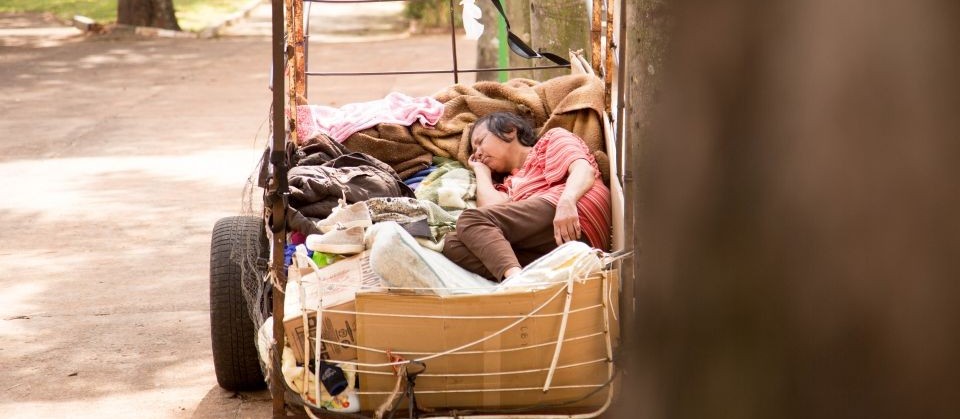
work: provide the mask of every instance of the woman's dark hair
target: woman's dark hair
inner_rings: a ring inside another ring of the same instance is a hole
[[[484,116],[478,119],[471,128],[469,133],[468,138],[472,138],[474,129],[478,126],[485,125],[488,131],[505,142],[511,141],[506,135],[512,131],[516,130],[516,136],[520,143],[528,147],[535,145],[538,139],[535,134],[533,126],[530,122],[516,114],[508,112],[496,112]]]

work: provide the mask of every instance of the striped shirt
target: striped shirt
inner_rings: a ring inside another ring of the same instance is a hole
[[[611,217],[610,202],[611,198],[610,191],[603,181],[595,159],[584,142],[574,134],[562,128],[554,128],[545,133],[531,149],[521,169],[506,177],[502,185],[497,185],[497,189],[508,194],[510,201],[517,201],[537,197],[543,197],[556,206],[565,187],[569,169],[576,160],[584,159],[594,168],[595,180],[592,186],[576,203],[581,228],[591,246],[604,250],[609,249]]]

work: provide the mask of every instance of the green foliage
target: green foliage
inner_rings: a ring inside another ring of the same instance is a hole
[[[0,0],[0,12],[12,12],[16,13],[29,12],[41,13],[45,12],[50,13],[63,20],[70,20],[75,15],[82,15],[99,22],[112,22],[116,20],[117,6],[117,0]]]
[[[83,15],[101,23],[111,23],[116,21],[117,5],[117,0],[0,0],[0,12],[23,12],[50,13],[67,22],[75,15]],[[182,29],[188,31],[199,31],[205,27],[218,22],[230,14],[251,3],[252,0],[173,0],[175,12],[179,23]]]

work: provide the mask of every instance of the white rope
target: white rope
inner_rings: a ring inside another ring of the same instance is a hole
[[[509,375],[526,374],[547,371],[548,368],[517,370],[486,373],[461,373],[439,374],[420,373],[417,377],[473,377],[496,376]],[[599,358],[594,360],[570,364],[559,365],[556,369],[565,369],[578,367],[603,362],[609,362],[609,358]],[[392,376],[396,374],[391,372],[355,369],[344,368],[344,371],[374,375],[385,375]]]
[[[302,359],[306,362],[307,356],[310,352],[310,327],[308,319],[308,313],[306,309],[306,293],[302,281],[302,275],[298,273],[296,281],[298,286],[301,314],[301,319],[303,324],[304,336],[303,351]],[[305,399],[309,388],[309,369],[307,365],[304,365],[301,376],[302,380],[300,392],[301,399]],[[293,257],[296,259],[298,255],[294,253]],[[319,401],[319,398],[314,399]]]
[[[510,352],[528,350],[556,344],[557,340],[552,340],[546,342],[530,345],[508,348],[468,351],[461,351],[449,355],[471,355]],[[386,350],[379,349],[323,339],[320,340],[322,342],[334,345],[339,345],[365,351],[386,354]],[[590,334],[565,339],[564,342],[571,342],[598,336],[603,335],[603,331]],[[406,355],[429,355],[437,352],[422,352],[412,351],[408,352],[404,351],[392,351],[390,353]]]
[[[385,287],[392,291],[397,290],[423,291],[436,290],[452,291],[463,290],[491,290],[490,295],[498,295],[507,292],[529,292],[524,288],[547,287],[558,284],[554,281],[542,281],[540,282],[533,282],[525,283],[523,288],[518,287],[508,288],[507,291],[494,289],[497,287],[486,286],[470,287],[394,287],[396,286]],[[577,281],[583,283],[594,280],[600,280],[602,276],[596,275],[591,275]],[[487,294],[468,294],[471,295],[489,295]]]
[[[321,345],[314,345],[314,376],[317,382],[315,386],[315,400],[320,401],[321,399],[320,389],[321,385],[320,379],[321,353]],[[316,319],[316,327],[315,336],[322,336],[323,302],[323,293],[318,293],[319,297],[317,302]],[[315,266],[312,260],[310,260],[311,265]],[[305,306],[305,302],[303,302],[301,306]],[[309,337],[309,334],[304,336]],[[304,339],[309,341],[309,338]]]
[[[464,320],[514,319],[523,318],[546,318],[563,316],[563,312],[545,314],[525,315],[488,315],[466,316],[444,315],[426,315],[410,314],[378,313],[362,312],[347,310],[325,309],[323,310],[328,313],[375,317],[395,317],[404,318],[427,319]],[[604,307],[603,303],[570,310],[569,313],[576,313]]]
[[[573,296],[574,280],[574,269],[569,269],[566,290],[566,296],[558,334],[558,340],[555,348],[554,355],[543,386],[541,391],[546,392],[549,390],[559,358],[565,334],[571,304]],[[576,266],[579,259],[573,264]]]
[[[514,388],[495,388],[473,389],[458,389],[436,390],[417,390],[417,394],[432,394],[455,393],[499,392],[537,391],[542,390],[540,387],[516,387]],[[554,390],[589,388],[597,388],[606,386],[607,382],[600,384],[567,385],[561,386],[553,386]],[[393,392],[371,392],[357,392],[358,395],[388,395]]]

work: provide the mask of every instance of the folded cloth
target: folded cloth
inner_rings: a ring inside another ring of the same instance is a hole
[[[433,163],[438,167],[421,182],[415,193],[418,199],[428,200],[437,204],[441,207],[448,210],[460,210],[475,207],[476,193],[476,181],[473,172],[458,161],[436,156]]]
[[[413,177],[425,177],[429,175],[431,173],[436,170],[437,166],[436,165],[432,165],[424,169],[419,171],[410,176]]]
[[[366,200],[372,197],[414,197],[413,191],[401,181],[397,174],[387,165],[367,155],[360,153],[351,153],[336,158],[319,166],[298,166],[289,170],[288,177],[290,192],[290,206],[304,216],[322,219],[328,217],[341,198],[348,204]],[[289,224],[298,220],[288,219]]]
[[[442,114],[444,105],[430,97],[411,97],[400,93],[394,92],[379,100],[348,104],[337,108],[319,105],[297,105],[297,138],[301,141],[309,139],[319,134],[326,134],[336,141],[341,143],[351,135],[364,129],[383,123],[397,124],[408,126],[416,121],[429,126],[435,124]]]
[[[389,221],[396,222],[413,235],[422,246],[435,251],[442,251],[444,236],[448,233],[456,230],[456,221],[462,211],[449,211],[430,201],[407,198],[373,198],[366,201],[374,223]],[[429,229],[429,235],[425,235],[421,229],[420,221],[425,221]]]

